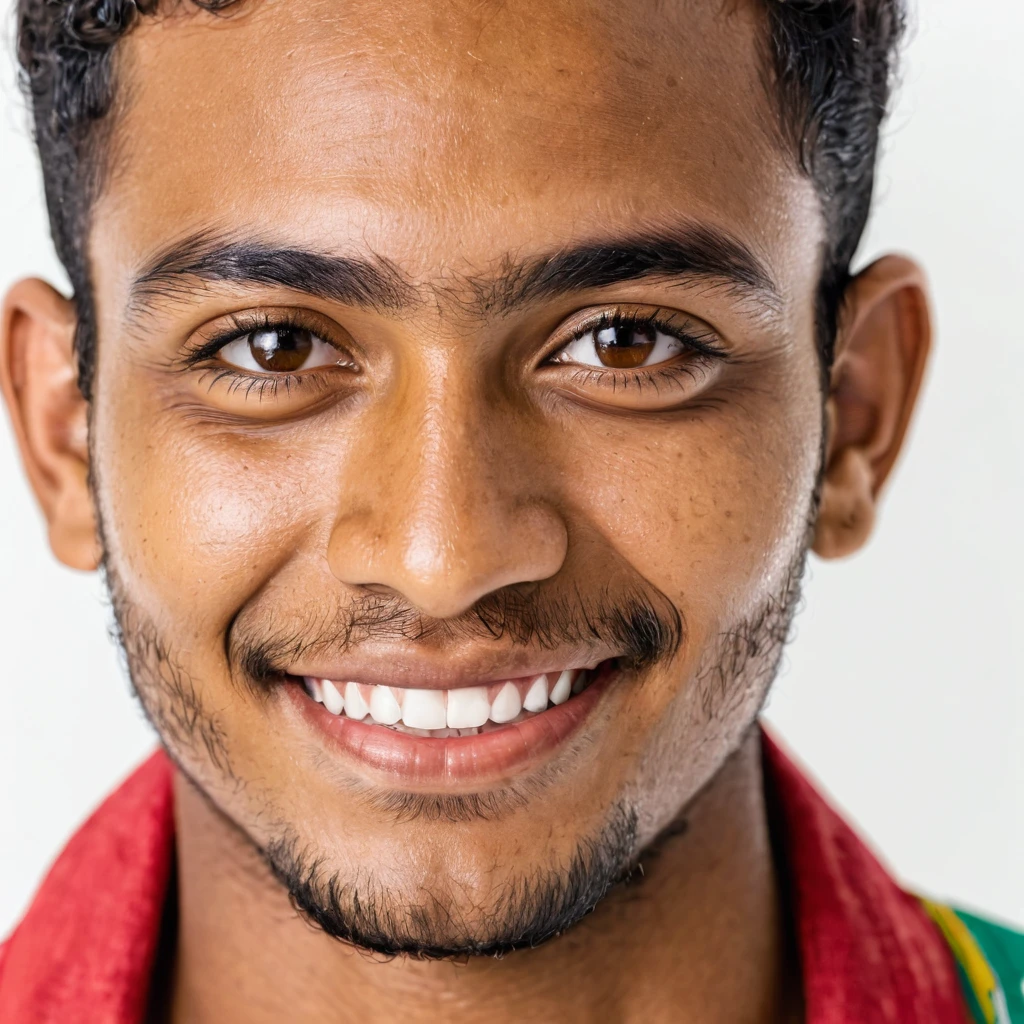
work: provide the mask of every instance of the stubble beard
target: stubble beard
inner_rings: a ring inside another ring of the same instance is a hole
[[[388,889],[368,871],[358,878],[344,877],[326,867],[324,855],[303,841],[296,826],[280,821],[274,838],[261,847],[210,795],[184,763],[183,753],[206,763],[222,778],[242,784],[234,775],[225,730],[203,704],[194,681],[166,641],[129,598],[109,557],[102,562],[114,616],[114,637],[122,649],[135,695],[172,759],[229,828],[252,846],[287,893],[299,914],[330,936],[375,953],[430,959],[499,956],[517,949],[535,947],[570,928],[593,910],[619,884],[630,877],[638,857],[638,808],[625,799],[613,804],[597,833],[580,838],[569,860],[529,873],[509,874],[485,907],[475,906],[471,915],[459,911],[459,902],[443,878],[414,904]],[[808,544],[805,540],[791,560],[783,582],[756,613],[721,635],[705,654],[694,681],[706,721],[725,721],[742,707],[748,708],[733,737],[737,746],[754,725],[777,669],[797,606]],[[455,817],[477,817],[470,802],[454,797]],[[543,799],[543,792],[533,792],[529,799]]]

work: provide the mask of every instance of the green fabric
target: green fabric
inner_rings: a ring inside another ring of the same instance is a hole
[[[1005,926],[956,908],[955,913],[968,929],[980,948],[1001,986],[1006,1018],[1009,1024],[1024,1024],[1024,935]],[[977,1017],[978,1022],[983,1022],[984,1017]]]
[[[992,1018],[985,1010],[979,1001],[979,997],[966,972],[961,962],[957,960],[957,973],[962,993],[966,1002],[972,1024],[992,1024]],[[1012,1024],[1007,1021],[1000,1021],[996,1024]]]

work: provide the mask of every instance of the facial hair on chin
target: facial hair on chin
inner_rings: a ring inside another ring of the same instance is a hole
[[[502,954],[537,945],[564,931],[588,914],[618,883],[628,878],[637,858],[638,809],[622,801],[613,805],[598,833],[579,840],[569,862],[510,877],[493,906],[476,910],[473,921],[466,920],[443,880],[415,906],[401,899],[369,874],[356,881],[325,872],[322,859],[301,840],[293,824],[280,823],[277,837],[262,848],[205,794],[218,813],[257,850],[304,918],[331,936],[376,953],[431,959]],[[174,758],[176,750],[189,749],[203,755],[223,777],[234,778],[225,727],[205,706],[193,681],[164,640],[132,604],[109,563],[104,563],[119,639],[125,651],[132,682],[144,710]],[[782,586],[748,619],[721,635],[703,660],[695,678],[704,712],[713,717],[738,693],[757,687],[766,696],[784,646],[799,597],[806,547],[802,547],[791,563]],[[648,616],[646,636],[677,637],[671,622],[652,630]],[[668,641],[663,650],[649,652],[650,661],[658,661],[676,646]],[[619,615],[619,622],[630,622],[630,615]],[[262,651],[248,662],[258,663]]]

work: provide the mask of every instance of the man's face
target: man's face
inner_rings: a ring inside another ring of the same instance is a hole
[[[377,945],[444,950],[512,943],[569,923],[710,778],[753,721],[773,673],[803,557],[822,442],[820,375],[813,322],[822,230],[816,197],[779,142],[762,71],[760,5],[539,2],[485,5],[249,3],[220,18],[194,12],[143,21],[120,52],[122,95],[108,181],[94,212],[90,241],[100,340],[90,442],[108,566],[136,687],[174,756],[223,813],[251,837],[310,904],[328,904],[335,928]],[[594,887],[544,920],[536,908],[577,871]],[[563,703],[549,699],[563,671],[584,669],[575,690]],[[349,716],[317,702],[327,678],[348,701]]]

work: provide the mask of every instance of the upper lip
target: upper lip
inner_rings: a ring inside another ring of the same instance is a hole
[[[364,684],[431,689],[452,689],[534,676],[551,672],[589,667],[616,656],[616,652],[607,649],[569,650],[559,652],[530,650],[494,652],[413,651],[382,647],[373,651],[360,649],[335,660],[319,659],[288,666],[287,671],[292,676],[329,679],[342,682],[353,681]]]

